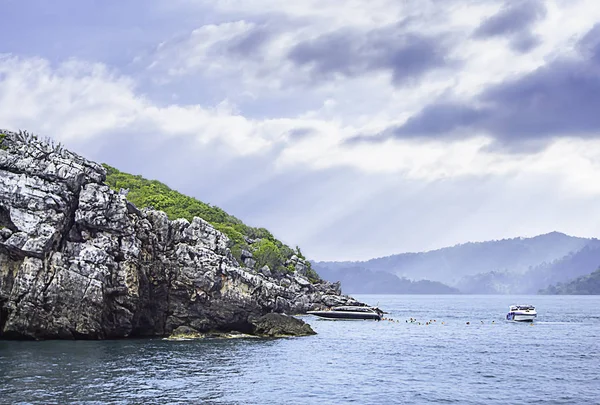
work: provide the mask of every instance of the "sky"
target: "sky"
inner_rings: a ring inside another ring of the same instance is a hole
[[[0,128],[23,129],[58,141],[87,158],[166,183],[173,188],[226,210],[250,225],[265,227],[290,246],[300,246],[304,254],[313,260],[360,260],[404,252],[429,250],[466,242],[532,236],[553,231],[587,237],[600,236],[600,8],[595,0],[302,0],[285,2],[273,0],[0,0]]]

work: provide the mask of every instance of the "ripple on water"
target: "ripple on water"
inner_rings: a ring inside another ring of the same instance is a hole
[[[158,339],[144,340],[85,342],[0,342],[0,402],[44,404],[72,402],[90,404],[102,403],[323,404],[451,403],[474,404],[536,403],[542,404],[597,403],[600,396],[600,362],[597,339],[600,334],[600,318],[594,313],[600,306],[600,298],[563,297],[437,296],[367,296],[359,298],[373,304],[377,302],[389,312],[388,317],[401,322],[326,322],[304,317],[319,334],[308,338],[272,340],[223,340],[171,342]],[[538,308],[539,318],[533,325],[504,322],[502,317],[509,304],[517,302],[533,302]],[[404,322],[411,317],[427,322],[436,319],[431,325]]]

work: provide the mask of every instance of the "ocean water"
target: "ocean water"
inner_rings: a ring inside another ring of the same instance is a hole
[[[0,341],[0,404],[118,403],[129,404],[382,404],[405,403],[508,404],[600,404],[600,296],[442,296],[374,295],[356,297],[386,310],[394,321],[327,321],[303,316],[319,334],[312,337],[277,339],[239,339],[172,342],[159,339],[107,341],[59,341],[25,342]],[[505,322],[504,317],[510,304],[535,304],[539,315],[534,324]],[[422,325],[406,322],[412,316]]]

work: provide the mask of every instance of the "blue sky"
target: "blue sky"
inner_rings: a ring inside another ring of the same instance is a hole
[[[254,226],[265,226],[290,245],[299,245],[310,258],[320,260],[356,260],[409,251],[423,251],[463,242],[536,235],[554,230],[596,238],[600,233],[600,12],[596,0],[514,1],[440,0],[307,0],[292,2],[269,0],[128,0],[31,1],[0,0],[3,29],[0,38],[0,128],[25,129],[59,140],[82,155],[151,178],[224,209]]]

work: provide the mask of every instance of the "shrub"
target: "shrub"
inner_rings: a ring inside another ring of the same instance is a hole
[[[245,225],[242,221],[219,208],[182,194],[155,180],[147,180],[141,176],[124,173],[108,165],[104,164],[107,174],[106,182],[113,190],[128,189],[127,199],[140,208],[152,207],[165,212],[170,219],[184,218],[191,222],[194,217],[199,217],[209,222],[217,229],[227,235],[230,240],[230,249],[234,257],[241,263],[241,253],[244,249],[253,251],[258,268],[267,264],[273,272],[290,271],[285,266],[285,261],[295,254],[304,259],[298,247],[294,250],[278,240],[266,228],[256,228]],[[309,279],[319,280],[318,276],[310,267],[310,263],[306,261],[309,271]],[[251,246],[246,241],[246,237],[258,241]]]
[[[268,265],[271,270],[278,272],[282,270],[283,264],[285,259],[277,245],[271,241],[267,239],[262,239],[253,245],[254,250],[253,254],[259,268],[265,266],[263,265]]]
[[[242,263],[241,254],[242,250],[249,248],[245,240],[243,235],[233,227],[228,225],[222,224],[214,224],[215,228],[225,234],[229,239],[229,247],[232,254],[240,264]]]

